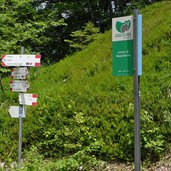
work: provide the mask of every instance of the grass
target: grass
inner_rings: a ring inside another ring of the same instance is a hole
[[[111,43],[111,29],[104,34],[99,35],[96,41],[88,45],[87,48],[68,57],[53,65],[44,67],[30,69],[30,88],[29,92],[38,94],[38,107],[27,107],[27,116],[24,120],[23,125],[23,148],[28,151],[31,146],[36,146],[39,153],[43,154],[45,158],[59,159],[64,158],[63,162],[68,164],[68,168],[73,167],[78,167],[80,163],[92,166],[95,161],[133,161],[133,77],[112,77]],[[141,77],[141,109],[142,161],[146,160],[154,161],[159,159],[164,153],[171,141],[170,134],[171,127],[170,120],[170,101],[171,77],[170,73],[171,65],[171,51],[170,47],[171,23],[170,19],[171,13],[171,2],[164,1],[150,6],[146,7],[141,11],[143,15],[143,74]],[[16,119],[11,119],[7,113],[9,106],[18,104],[18,100],[17,93],[13,93],[9,92],[9,78],[3,79],[5,94],[1,94],[0,121],[1,125],[0,130],[0,148],[1,160],[11,161],[17,156],[18,124]]]

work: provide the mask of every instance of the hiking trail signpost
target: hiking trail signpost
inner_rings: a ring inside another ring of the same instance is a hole
[[[138,9],[134,10],[134,16],[130,16],[114,18],[112,20],[112,75],[115,76],[134,76],[134,131],[134,165],[135,171],[140,171],[141,169],[141,157],[140,136],[140,75],[142,75],[142,15],[140,14]]]
[[[24,52],[24,47],[22,47],[21,50],[21,54],[13,55],[2,55],[2,66],[7,67],[16,67],[11,69],[11,76],[13,80],[10,83],[10,91],[17,92],[19,93],[19,106],[10,106],[9,111],[10,116],[13,118],[19,118],[19,135],[18,154],[18,167],[20,168],[21,161],[22,147],[22,118],[25,118],[26,116],[26,110],[25,105],[34,106],[38,105],[37,104],[37,95],[35,94],[29,94],[25,92],[27,92],[29,87],[30,87],[29,82],[25,79],[27,79],[27,75],[29,74],[27,66],[28,67],[39,67],[40,65],[41,55],[37,54],[38,55],[25,55]]]

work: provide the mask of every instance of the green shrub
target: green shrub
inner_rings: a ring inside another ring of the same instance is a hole
[[[73,34],[69,35],[71,36],[71,40],[65,40],[66,43],[67,41],[70,45],[70,47],[76,49],[74,50],[79,50],[83,49],[91,42],[95,39],[96,39],[98,32],[99,34],[99,29],[95,27],[94,27],[93,23],[90,22],[86,24],[83,28],[83,30],[79,30],[71,33]]]
[[[43,158],[38,157],[38,161],[34,159],[34,154],[30,167],[34,167],[36,161],[40,165],[46,165],[43,157],[47,158],[60,159],[55,165],[49,166],[63,169],[70,168],[77,168],[82,165],[81,161],[90,162],[87,167],[99,160],[109,161],[114,160],[133,161],[134,136],[133,87],[133,77],[113,77],[111,73],[111,30],[103,34],[98,36],[97,40],[88,45],[84,50],[76,53],[72,57],[68,57],[58,63],[48,67],[43,67],[40,69],[32,69],[30,72],[30,93],[38,93],[38,106],[34,108],[32,107],[27,107],[27,116],[23,121],[23,148],[28,149],[33,145]],[[167,36],[170,35],[170,20],[162,13],[158,13],[159,10],[165,10],[170,16],[169,10],[171,6],[170,2],[163,2],[146,8],[142,10],[144,18],[143,29],[144,38],[143,41],[143,74],[141,77],[141,134],[142,156],[144,160],[155,160],[159,158],[167,148],[167,144],[171,142],[170,133],[171,128],[170,119],[171,109],[170,105],[171,101],[170,95],[171,89],[171,81],[170,72],[171,60],[170,41]],[[9,160],[15,160],[17,155],[18,127],[18,120],[13,120],[8,117],[7,110],[10,105],[18,104],[18,98],[16,93],[6,93],[0,97],[2,104],[0,107],[1,116],[0,117],[0,152],[2,161],[10,154]],[[5,88],[6,92],[9,88],[9,79],[4,79]],[[152,16],[152,20],[148,15]],[[162,27],[162,19],[164,23]]]

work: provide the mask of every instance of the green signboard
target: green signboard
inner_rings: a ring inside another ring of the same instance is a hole
[[[115,76],[122,76],[133,75],[133,33],[133,16],[126,16],[128,17],[124,17],[114,18],[112,20],[112,64],[113,62],[112,69],[112,74]]]

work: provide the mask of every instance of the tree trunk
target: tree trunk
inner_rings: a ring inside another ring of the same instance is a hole
[[[113,9],[112,5],[111,0],[107,0],[109,12],[110,19],[112,19],[114,17],[113,14]]]
[[[93,9],[92,8],[91,4],[89,0],[87,0],[88,7],[90,12],[91,19],[95,26],[96,22],[96,21]]]

